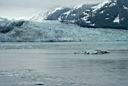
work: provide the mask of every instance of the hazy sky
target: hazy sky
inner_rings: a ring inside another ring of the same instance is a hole
[[[62,7],[66,6],[67,7],[81,4],[86,3],[84,4],[98,3],[106,0],[0,0],[0,16],[3,17],[9,18],[13,18],[17,19],[16,18],[20,19],[24,18],[27,19],[34,15],[35,15],[45,10],[50,9],[57,7],[64,6]]]

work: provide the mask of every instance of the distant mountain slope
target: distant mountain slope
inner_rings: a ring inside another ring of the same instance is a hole
[[[84,13],[82,16],[77,22],[78,25],[86,27],[87,26],[95,27],[112,28],[120,28],[124,29],[128,28],[128,0],[107,0],[107,1],[102,3],[97,6],[92,7],[89,14],[88,15],[84,15]]]
[[[70,10],[70,8],[57,8],[55,9],[51,11],[50,11],[46,14],[44,19],[47,20],[58,20],[58,19],[61,15],[62,14]]]
[[[49,15],[48,13],[46,20],[58,20],[65,23],[71,23],[76,24],[83,27],[89,27],[106,28],[114,28],[127,29],[128,27],[128,0],[108,0],[104,1],[104,2],[94,6],[95,5],[85,5],[87,4],[77,6],[69,10],[69,9],[65,11],[65,12],[61,10],[63,12],[61,12],[57,10],[51,11]]]
[[[41,12],[37,15],[32,16],[29,20],[32,21],[37,21],[42,22],[44,20],[46,13],[42,12]]]
[[[93,6],[95,5],[90,5],[84,4],[76,6],[70,10],[66,12],[61,15],[60,14],[59,21],[69,23],[75,23],[80,17],[83,13],[88,11],[92,6]]]

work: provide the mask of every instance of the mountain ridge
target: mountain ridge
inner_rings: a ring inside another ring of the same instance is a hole
[[[128,29],[128,0],[107,0],[97,5],[90,5],[90,6],[85,4],[80,6],[76,9],[75,7],[72,9],[61,14],[60,15],[59,17],[58,17],[54,19],[64,23],[69,23],[76,24],[83,27],[87,27],[102,28],[115,28],[124,29]],[[45,20],[49,20],[51,19],[47,19]],[[56,15],[55,13],[54,15]]]

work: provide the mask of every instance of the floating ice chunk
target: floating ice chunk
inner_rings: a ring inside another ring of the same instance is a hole
[[[109,51],[99,50],[86,50],[88,51],[75,52],[74,53],[74,54],[78,54],[91,55],[98,55],[109,54],[110,52]]]

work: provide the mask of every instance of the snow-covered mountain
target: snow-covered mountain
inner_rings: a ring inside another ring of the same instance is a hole
[[[60,14],[59,21],[67,23],[75,23],[80,17],[83,13],[89,11],[89,9],[93,6],[95,5],[93,5],[82,4],[77,6],[76,6],[70,10],[66,12],[61,15]]]
[[[31,21],[35,21],[42,22],[44,20],[45,16],[47,13],[43,12],[41,12],[37,15],[32,16],[29,20]]]
[[[127,29],[128,27],[128,0],[108,0],[96,6],[92,7],[88,15],[87,13],[82,15],[82,16],[77,22],[78,25],[86,27],[88,26],[89,27],[96,27],[111,28],[118,28]]]
[[[70,8],[57,8],[51,11],[47,12],[44,19],[47,20],[59,20],[57,19],[61,16],[60,15],[70,10]]]
[[[69,9],[65,12],[61,9],[57,10],[57,9],[52,11],[48,14],[47,15],[46,21],[47,20],[57,20],[57,19],[62,22],[67,23],[73,23],[83,27],[94,27],[111,28],[116,28],[127,29],[128,27],[128,0],[108,0],[104,1],[104,2],[97,5],[87,5],[85,4],[77,6],[69,10]]]
[[[92,5],[82,4],[77,6],[76,6],[72,8],[57,8],[53,10],[48,12],[48,13],[45,14],[45,20],[58,20],[62,22],[69,23],[67,22],[72,23],[73,23],[77,20],[79,19],[80,15],[82,15],[82,13],[89,10],[90,8],[91,7],[95,5]]]

